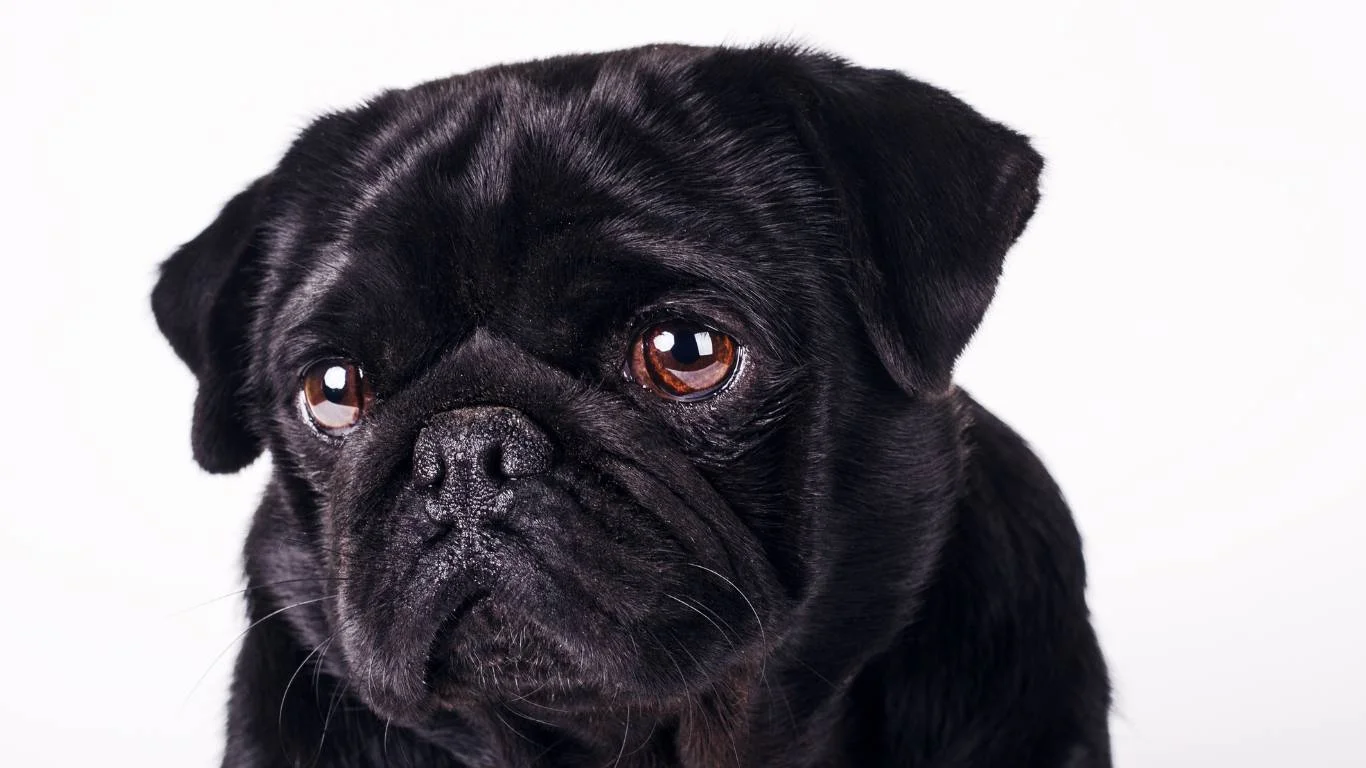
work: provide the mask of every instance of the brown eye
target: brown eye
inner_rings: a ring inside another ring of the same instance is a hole
[[[727,382],[737,365],[737,345],[731,337],[691,322],[675,321],[651,327],[633,343],[630,363],[632,375],[638,383],[660,395],[674,400],[698,400],[711,395]]]
[[[309,417],[319,430],[328,435],[339,436],[348,432],[357,425],[371,402],[372,398],[359,367],[352,363],[336,360],[327,360],[316,363],[306,370],[303,377],[301,397]]]

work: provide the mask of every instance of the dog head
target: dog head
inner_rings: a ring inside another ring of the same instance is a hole
[[[217,220],[165,262],[152,302],[159,326],[200,382],[191,435],[195,458],[210,472],[235,472],[269,448],[277,471],[247,549],[251,575],[286,604],[310,602],[287,615],[305,645],[336,645],[350,688],[380,714],[411,722],[466,701],[542,696],[569,707],[624,701],[661,705],[790,653],[824,676],[905,621],[930,568],[959,477],[958,426],[948,393],[953,362],[978,324],[993,292],[1004,254],[1032,213],[1041,161],[1025,140],[943,92],[893,72],[860,69],[828,56],[780,47],[739,50],[663,46],[499,67],[382,95],[360,108],[323,117],[302,133],[277,167],[229,202]]]

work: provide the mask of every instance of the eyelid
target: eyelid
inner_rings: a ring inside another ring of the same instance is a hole
[[[711,331],[718,332],[730,337],[738,347],[748,346],[743,328],[737,328],[733,317],[738,315],[735,311],[717,307],[709,307],[710,311],[704,311],[688,305],[690,302],[672,299],[645,306],[635,314],[628,325],[631,343],[651,327],[667,322],[676,321],[695,323]]]
[[[298,369],[297,377],[301,382],[313,368],[324,362],[336,362],[354,365],[369,374],[368,366],[359,361],[359,359],[342,351],[329,349],[321,351],[314,351]]]

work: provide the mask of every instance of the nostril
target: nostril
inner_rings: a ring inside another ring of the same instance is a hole
[[[505,452],[503,446],[497,443],[493,443],[488,446],[481,457],[481,469],[486,477],[497,483],[515,476],[508,473],[504,468],[505,458]]]
[[[443,481],[446,471],[445,463],[438,451],[429,448],[425,449],[420,449],[414,453],[412,475],[414,484],[420,488],[432,488],[439,484]]]
[[[552,450],[550,444],[538,435],[523,435],[521,439],[510,442],[501,446],[498,469],[499,474],[506,478],[528,477],[546,472],[551,466]]]

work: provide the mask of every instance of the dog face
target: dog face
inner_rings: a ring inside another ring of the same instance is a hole
[[[248,544],[248,572],[279,600],[304,649],[339,648],[326,661],[377,714],[412,723],[466,702],[538,697],[571,708],[622,702],[663,707],[700,688],[755,676],[776,653],[793,653],[837,676],[841,658],[906,617],[932,565],[957,476],[956,425],[945,397],[952,364],[989,302],[1003,255],[1032,212],[1040,161],[1024,140],[941,92],[894,73],[857,69],[829,57],[782,48],[743,50],[655,47],[497,68],[383,95],[361,108],[324,117],[304,132],[277,168],[231,201],[216,222],[167,261],[152,300],[160,327],[200,380],[192,437],[196,458],[210,471],[235,471],[269,448],[277,470]]]

